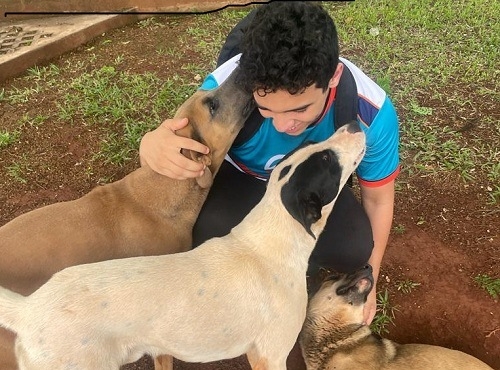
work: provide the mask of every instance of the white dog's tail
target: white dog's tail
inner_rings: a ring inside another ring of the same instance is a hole
[[[0,326],[1,326],[14,332],[17,332],[17,326],[19,315],[20,309],[23,304],[26,297],[0,286]]]

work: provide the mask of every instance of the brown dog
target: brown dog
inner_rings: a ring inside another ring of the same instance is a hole
[[[332,276],[324,282],[318,292],[314,295],[309,304],[306,319],[299,340],[305,362],[308,370],[431,370],[494,370],[476,358],[462,352],[437,346],[418,344],[409,344],[401,345],[386,339],[381,339],[373,334],[368,326],[362,324],[364,304],[373,284],[373,279],[371,275],[371,268],[368,267],[353,274],[340,274]]]
[[[94,189],[86,195],[76,200],[52,204],[21,215],[0,228],[0,285],[25,295],[31,294],[57,272],[69,266],[118,258],[147,255],[157,255],[185,251],[191,248],[191,235],[193,226],[211,185],[213,177],[219,168],[229,147],[253,108],[253,100],[251,94],[243,92],[235,83],[234,72],[218,89],[207,91],[198,90],[177,110],[176,117],[188,117],[189,123],[186,128],[178,131],[179,135],[190,137],[206,144],[210,149],[210,153],[197,159],[205,162],[207,169],[203,178],[178,181],[158,174],[146,167],[141,167],[120,180]],[[0,370],[15,369],[13,334],[0,328]],[[196,153],[183,153],[187,156],[196,157]]]
[[[118,259],[70,267],[56,274],[28,298],[0,287],[0,324],[17,332],[16,353],[23,370],[117,370],[119,366],[137,359],[145,353],[155,356],[166,354],[190,362],[205,362],[233,358],[246,353],[253,370],[286,370],[286,359],[296,340],[305,318],[307,302],[306,275],[309,257],[332,209],[339,192],[363,156],[365,147],[365,136],[357,122],[339,128],[333,136],[323,142],[304,146],[283,159],[272,172],[264,196],[245,218],[225,236],[210,239],[193,250],[161,256]]]

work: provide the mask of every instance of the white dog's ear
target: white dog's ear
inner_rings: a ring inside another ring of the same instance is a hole
[[[316,193],[312,193],[304,194],[303,192],[299,192],[298,198],[299,204],[299,212],[301,213],[301,217],[302,221],[299,220],[302,224],[308,233],[315,239],[316,238],[311,229],[311,225],[313,224],[321,218],[322,203],[319,197]]]
[[[297,220],[314,239],[316,238],[311,229],[311,226],[321,218],[322,203],[318,194],[314,192],[303,190],[305,189],[287,189],[287,191],[282,192],[282,200],[285,207],[293,218]]]

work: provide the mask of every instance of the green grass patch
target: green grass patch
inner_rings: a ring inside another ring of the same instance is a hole
[[[498,46],[500,42],[500,3],[483,0],[463,2],[425,0],[418,3],[408,0],[358,0],[354,2],[322,2],[337,24],[341,46],[341,54],[357,64],[391,96],[401,117],[401,155],[403,168],[412,176],[433,176],[438,179],[449,178],[453,181],[458,177],[463,183],[478,182],[485,190],[485,198],[492,205],[500,203],[500,150],[497,144],[500,140],[500,122],[494,108],[481,114],[477,124],[488,128],[489,138],[459,131],[462,117],[475,110],[478,102],[490,107],[500,106],[500,78]],[[167,33],[169,26],[177,27],[183,22],[188,22],[187,29],[173,45],[159,42],[157,52],[168,59],[189,55],[191,59],[165,80],[160,80],[154,73],[134,74],[119,70],[125,57],[119,54],[111,65],[95,68],[98,63],[93,50],[107,43],[107,39],[87,48],[87,61],[68,65],[30,68],[21,87],[0,90],[0,101],[12,104],[27,104],[48,89],[61,91],[64,97],[57,105],[56,115],[59,119],[104,127],[110,132],[104,139],[99,157],[114,163],[124,163],[137,148],[141,135],[174,113],[176,107],[194,91],[198,82],[214,67],[221,46],[231,28],[254,7],[242,9],[227,9],[213,13],[194,16],[174,16],[163,19],[151,17],[138,22],[138,27],[148,30],[162,28]],[[61,82],[61,74],[69,71],[75,77],[69,82]],[[26,119],[36,126],[43,124],[44,120],[37,116]]]
[[[7,174],[15,181],[22,184],[26,184],[28,175],[32,172],[28,158],[25,154],[18,159],[10,164],[7,168]]]
[[[475,140],[458,133],[457,129],[470,113],[477,109],[476,104],[483,101],[492,107],[500,105],[500,77],[498,45],[500,45],[500,3],[483,0],[463,2],[425,0],[418,3],[408,0],[382,0],[377,2],[360,0],[346,3],[323,2],[337,24],[341,46],[341,54],[357,64],[389,93],[402,117],[401,124],[401,145],[404,168],[415,174],[440,178],[458,175],[464,182],[481,181],[484,188],[498,182],[498,165],[500,153],[496,143],[500,142],[499,116],[486,111],[476,123],[490,128],[491,136],[486,142],[483,138]],[[426,106],[419,101],[422,97],[435,103],[436,108]],[[490,199],[494,204],[499,202],[496,193]]]
[[[102,140],[101,151],[96,156],[100,159],[115,164],[122,164],[131,159],[132,153],[137,151],[142,137],[144,133],[158,126],[159,122],[166,118],[174,115],[176,108],[196,90],[196,86],[185,81],[180,75],[175,75],[163,82],[154,73],[134,74],[118,70],[115,66],[105,66],[92,72],[83,73],[71,83],[63,100],[58,106],[60,119],[72,122],[78,120],[83,122],[87,125],[97,125],[107,127],[108,135]]]
[[[493,299],[497,299],[500,295],[500,279],[498,278],[493,278],[486,274],[480,274],[474,277],[474,281],[490,295]]]
[[[4,148],[19,140],[20,132],[18,131],[0,131],[0,149]]]
[[[421,285],[420,283],[412,281],[411,279],[407,279],[400,281],[396,282],[396,287],[398,291],[400,291],[405,294],[409,294],[416,288]]]
[[[370,325],[370,329],[377,334],[381,335],[389,333],[388,325],[394,324],[395,312],[399,310],[390,303],[388,290],[386,289],[382,292],[377,292],[377,312],[371,324]]]

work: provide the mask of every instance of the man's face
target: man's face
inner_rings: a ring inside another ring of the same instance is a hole
[[[279,90],[275,92],[264,94],[262,90],[257,90],[253,93],[254,99],[260,112],[263,117],[273,119],[273,124],[277,131],[296,136],[304,132],[307,127],[319,119],[322,113],[328,99],[329,89],[324,91],[313,84],[300,93],[292,95],[286,90]],[[338,84],[344,67],[342,63],[338,63],[333,76],[329,81],[328,86],[330,88],[335,88]]]
[[[290,135],[299,135],[312,123],[319,119],[327,100],[329,90],[324,91],[312,84],[302,92],[293,95],[285,90],[280,90],[265,94],[260,90],[255,91],[253,95],[261,115],[266,118],[272,118],[273,124],[277,131],[286,133]]]

